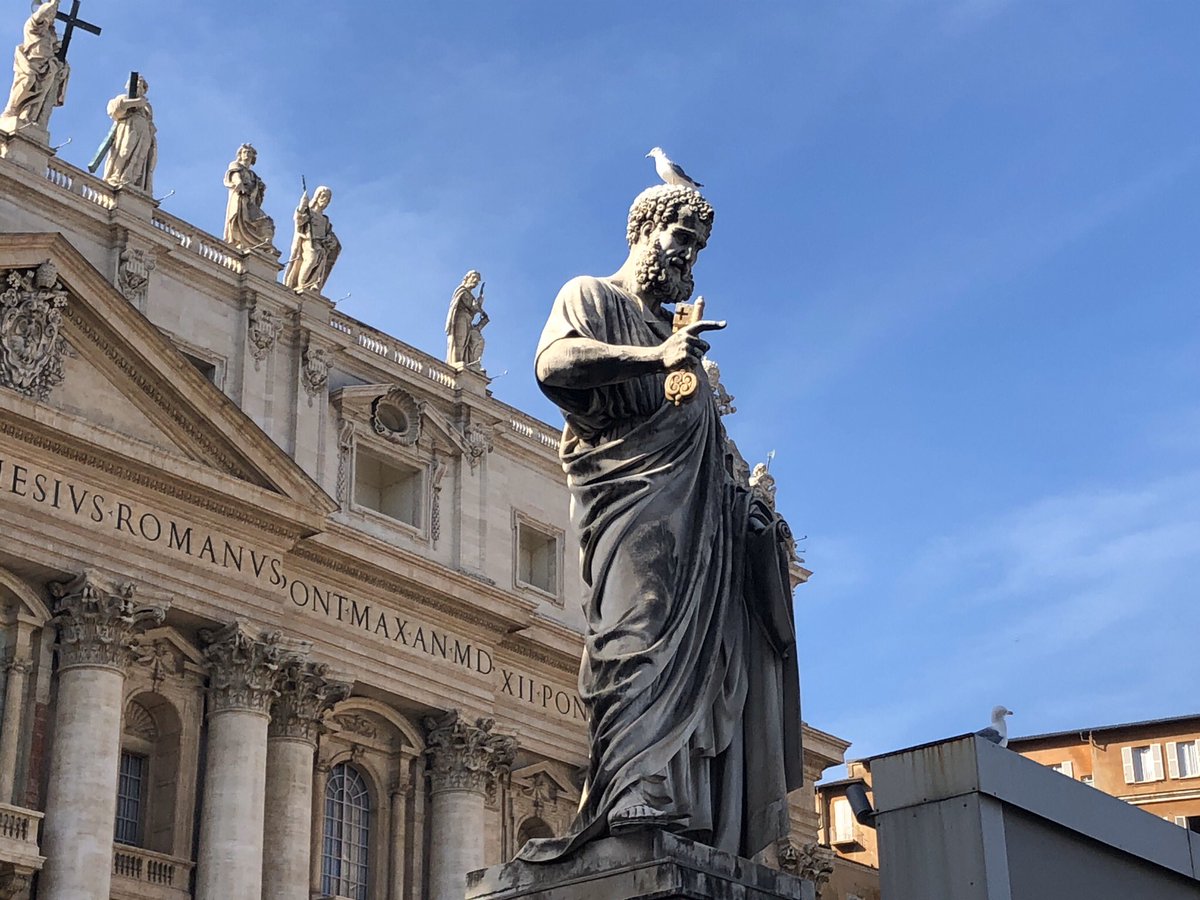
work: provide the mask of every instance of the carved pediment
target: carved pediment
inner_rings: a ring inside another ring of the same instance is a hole
[[[11,433],[44,430],[48,418],[61,430],[106,452],[142,462],[147,458],[176,457],[294,500],[310,511],[303,514],[317,522],[320,513],[334,509],[334,503],[308,475],[173,345],[163,333],[129,302],[62,236],[55,234],[1,234],[0,239],[0,284],[9,287],[0,306],[0,419]],[[39,410],[56,410],[51,418]]]
[[[401,384],[372,384],[343,387],[331,393],[331,401],[346,426],[351,426],[360,434],[372,435],[389,443],[410,447],[421,446],[445,454],[456,455],[469,451],[464,434],[433,404],[419,397]]]

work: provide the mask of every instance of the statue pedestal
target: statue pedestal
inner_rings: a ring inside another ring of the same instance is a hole
[[[575,854],[558,863],[538,864],[516,861],[467,874],[466,900],[815,900],[814,884],[771,868],[656,829],[589,842]]]
[[[7,159],[18,165],[43,176],[52,153],[49,148],[47,129],[34,125],[18,127],[13,117],[0,117],[0,138],[3,142],[0,146],[0,157]]]

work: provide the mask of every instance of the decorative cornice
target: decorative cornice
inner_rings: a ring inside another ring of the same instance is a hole
[[[441,716],[427,717],[424,722],[427,732],[426,751],[429,761],[429,772],[432,791],[468,791],[486,795],[494,790],[497,783],[507,779],[516,756],[517,744],[516,738],[492,733],[494,719],[477,718],[473,724],[463,719],[457,710],[451,710]]]
[[[112,669],[124,674],[125,670],[137,657],[138,635],[148,628],[160,624],[165,618],[166,606],[139,606],[133,601],[134,585],[126,583],[112,592],[97,584],[90,573],[85,572],[71,582],[50,584],[48,588],[55,601],[53,620],[58,630],[58,640],[55,648],[59,656],[60,671],[75,667],[95,667]]]
[[[227,711],[246,711],[267,715],[272,701],[280,694],[277,688],[281,666],[288,660],[278,632],[269,633],[256,638],[238,621],[219,629],[201,631],[198,636],[205,645],[203,652],[210,668],[209,689],[210,715]]]
[[[321,729],[321,718],[329,708],[349,695],[351,685],[328,677],[329,666],[291,657],[283,664],[277,683],[278,695],[271,706],[270,737],[305,740],[315,748]]]

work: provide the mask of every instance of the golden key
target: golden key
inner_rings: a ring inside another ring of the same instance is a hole
[[[686,368],[669,372],[664,385],[665,398],[676,406],[695,395],[699,386],[699,379],[695,371],[690,368]],[[673,321],[673,333],[702,320],[705,304],[704,298],[700,295],[694,304],[680,303],[676,306]]]

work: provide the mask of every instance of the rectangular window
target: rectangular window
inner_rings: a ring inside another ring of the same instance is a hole
[[[559,542],[555,535],[546,533],[524,521],[517,521],[517,580],[520,584],[533,587],[558,597],[558,560]]]
[[[837,797],[831,803],[831,811],[832,825],[830,841],[833,844],[846,844],[855,842],[853,815],[849,801],[845,798]]]
[[[424,520],[424,479],[422,470],[396,461],[386,460],[380,456],[360,448],[356,453],[355,469],[354,500],[357,505],[367,508],[414,527],[422,528]]]
[[[1053,770],[1070,778],[1073,778],[1073,763],[1070,761],[1062,761],[1064,762],[1048,767]]]
[[[147,770],[147,757],[127,752],[122,752],[120,758],[119,777],[114,839],[118,843],[141,847],[142,837],[141,827]]]
[[[1080,782],[1090,786],[1094,786],[1094,776],[1089,774],[1085,774],[1080,777]]]
[[[1200,776],[1200,757],[1197,740],[1176,742],[1167,742],[1166,750],[1169,777],[1177,779],[1193,778]]]
[[[1163,780],[1164,776],[1162,761],[1162,744],[1151,744],[1142,746],[1126,747],[1122,748],[1122,758],[1125,782],[1129,784],[1153,782]]]

